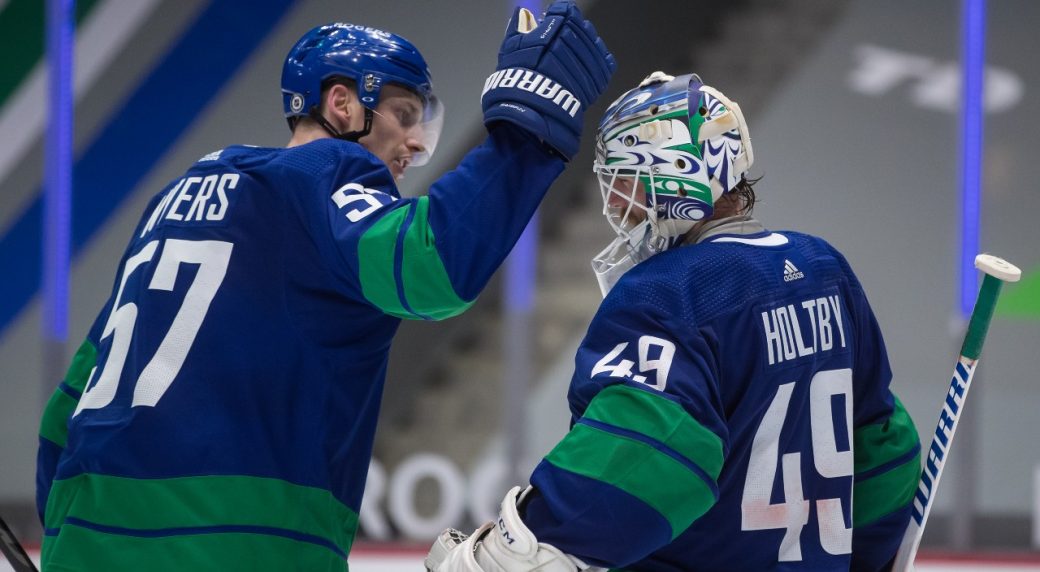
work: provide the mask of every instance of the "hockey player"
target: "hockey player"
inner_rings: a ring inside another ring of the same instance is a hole
[[[530,488],[510,490],[501,504],[500,518],[467,537],[447,530],[432,547],[426,567],[439,571],[569,572],[594,567],[647,571],[821,571],[887,569],[902,537],[920,470],[920,443],[910,417],[889,389],[891,375],[882,336],[860,284],[842,255],[820,238],[792,231],[770,231],[750,215],[756,195],[746,175],[754,158],[741,108],[694,75],[675,77],[656,72],[612,104],[599,125],[595,169],[602,190],[606,216],[619,237],[593,261],[605,297],[579,349],[570,389],[571,430],[533,471]]]
[[[38,505],[45,528],[43,570],[346,570],[368,468],[391,340],[402,319],[443,319],[466,310],[511,249],[548,188],[578,148],[584,110],[601,94],[614,70],[614,59],[572,2],[556,2],[539,23],[529,11],[515,11],[481,100],[489,136],[419,199],[401,199],[394,180],[434,152],[441,114],[426,62],[414,46],[396,34],[340,22],[312,29],[290,50],[281,75],[284,110],[293,134],[287,148],[228,147],[204,156],[152,199],[130,240],[108,299],[43,416],[38,470]]]

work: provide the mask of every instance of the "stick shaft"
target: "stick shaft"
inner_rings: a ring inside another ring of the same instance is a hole
[[[950,382],[950,386],[944,400],[930,446],[924,455],[925,463],[913,502],[911,520],[905,532],[892,571],[897,572],[906,572],[910,571],[919,546],[935,494],[970,386],[1002,285],[1002,280],[987,274],[984,278],[963,342],[959,359]]]
[[[914,497],[910,522],[904,534],[892,572],[909,572],[915,558],[932,505],[932,501],[944,468],[947,457],[978,361],[961,356],[955,369],[930,446],[924,453],[925,465]]]
[[[39,572],[6,523],[0,517],[0,552],[2,552],[15,572]]]

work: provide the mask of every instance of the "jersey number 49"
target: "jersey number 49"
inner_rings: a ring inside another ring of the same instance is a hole
[[[786,529],[777,555],[779,561],[802,561],[800,538],[802,528],[808,523],[812,501],[804,498],[801,471],[801,452],[779,453],[780,434],[786,420],[795,382],[780,385],[755,434],[741,504],[742,530]],[[844,395],[845,443],[851,443],[852,395],[852,369],[818,371],[810,381],[810,418],[814,464],[817,473],[824,478],[850,477],[853,473],[854,459],[852,450],[838,451],[832,405],[836,395]],[[846,527],[840,498],[815,499],[822,548],[828,553],[836,555],[851,553],[852,529]],[[771,504],[770,499],[777,473],[782,466],[784,502]]]

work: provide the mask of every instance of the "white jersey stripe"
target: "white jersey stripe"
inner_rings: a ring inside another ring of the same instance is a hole
[[[781,246],[789,243],[789,240],[784,235],[776,233],[772,233],[764,237],[754,238],[747,238],[735,236],[722,236],[709,240],[712,242],[729,242],[745,244],[756,246]]]

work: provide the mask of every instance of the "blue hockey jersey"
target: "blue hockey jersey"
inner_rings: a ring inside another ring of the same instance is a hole
[[[43,556],[45,570],[343,570],[356,530],[392,338],[401,319],[441,319],[468,308],[519,237],[548,187],[563,169],[564,162],[527,134],[503,123],[422,198],[402,199],[386,166],[357,144],[327,138],[289,149],[230,147],[204,157],[150,201],[119,266],[111,294],[42,419],[38,474],[38,503],[45,529]]]
[[[920,473],[919,440],[911,420],[889,388],[891,374],[882,337],[862,288],[843,257],[822,239],[794,232],[769,232],[752,218],[728,219],[701,236],[698,243],[674,248],[639,264],[623,276],[602,303],[579,349],[569,395],[573,424],[569,433],[540,463],[530,479],[536,490],[522,516],[539,539],[596,565],[630,570],[677,571],[878,570],[893,557],[909,517],[909,505]]]

